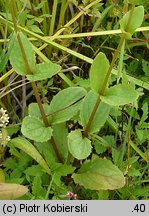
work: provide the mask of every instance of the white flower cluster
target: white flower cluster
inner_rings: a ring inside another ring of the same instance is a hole
[[[7,113],[7,111],[2,108],[0,110],[0,129],[1,127],[0,132],[0,144],[3,146],[5,146],[8,142],[10,140],[10,136],[6,135],[7,136],[3,135],[3,133],[4,127],[5,129],[9,122],[9,117]]]
[[[6,127],[7,124],[8,126],[9,121],[9,117],[7,113],[6,114],[7,111],[2,108],[0,110],[0,127]]]

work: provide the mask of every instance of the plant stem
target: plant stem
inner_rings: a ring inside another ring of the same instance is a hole
[[[54,0],[52,10],[52,17],[50,22],[50,26],[49,35],[52,36],[54,32],[55,23],[56,15],[57,10],[58,0]],[[52,49],[51,45],[48,49],[48,52],[47,53],[49,57],[51,57]]]
[[[104,95],[105,93],[106,87],[108,83],[109,78],[111,74],[113,67],[117,58],[122,46],[124,46],[125,39],[125,35],[123,33],[122,36],[118,46],[116,50],[112,59],[112,61],[109,68],[105,78],[101,92],[99,92],[99,95],[95,105],[89,119],[84,131],[85,136],[87,136],[90,129],[90,127],[94,118],[99,105],[100,105],[101,101],[100,96]],[[134,0],[132,8],[130,12],[129,19],[128,17],[128,22],[126,28],[126,33],[128,29],[130,24],[133,13],[135,6],[136,0]]]
[[[129,28],[131,21],[133,13],[135,8],[136,2],[136,0],[134,0],[133,3],[130,13],[128,20],[128,21],[125,31],[127,32]]]
[[[21,38],[19,34],[16,22],[14,11],[14,5],[13,0],[11,0],[10,3],[10,9],[12,17],[12,18],[14,25],[14,29],[16,33],[17,38],[19,43],[22,54],[26,67],[26,68],[28,72],[28,74],[32,74],[32,71],[29,65],[25,51],[22,43]],[[31,82],[31,83],[35,96],[37,102],[43,119],[44,123],[46,127],[49,127],[49,123],[43,107],[40,97],[38,90],[38,89],[35,82]],[[56,145],[54,139],[54,137],[51,142],[54,150],[56,154],[59,161],[62,162],[62,160]]]
[[[57,10],[58,0],[54,0],[53,5],[52,12],[52,16],[50,24],[50,29],[49,34],[50,36],[53,35],[55,23],[56,15]]]
[[[32,74],[32,71],[29,65],[25,51],[22,43],[20,35],[18,31],[16,22],[15,17],[14,11],[13,8],[13,0],[12,0],[10,4],[10,8],[12,16],[12,18],[14,25],[14,29],[16,33],[17,38],[21,49],[22,54],[26,67],[26,68],[28,72],[28,74]],[[31,82],[32,87],[37,101],[42,117],[44,122],[47,128],[49,125],[45,112],[44,111],[44,109],[40,98],[37,87],[35,82]]]
[[[55,174],[53,174],[52,178],[48,187],[47,192],[45,196],[44,200],[48,200],[48,197],[53,183],[53,181]]]
[[[125,36],[123,35],[115,52],[111,63],[105,78],[101,92],[99,95],[95,105],[89,119],[84,131],[85,136],[87,136],[90,129],[90,127],[94,118],[99,105],[100,105],[101,101],[100,96],[105,94],[106,87],[110,76],[115,62],[117,58],[122,45],[125,39]]]
[[[118,67],[117,81],[117,85],[119,82],[122,74],[123,66],[123,61],[125,53],[125,39],[124,41],[121,48],[120,53]]]
[[[57,30],[61,28],[64,24],[64,21],[66,10],[68,6],[68,1],[67,0],[63,0],[61,4],[61,6],[59,20],[57,28]]]
[[[84,135],[87,136],[91,126],[93,120],[99,105],[101,101],[100,96],[101,95],[99,95],[95,105],[89,119],[84,131]]]
[[[142,159],[148,163],[149,163],[149,158],[147,154],[148,153],[143,153],[131,139],[130,141],[130,145],[142,158]]]
[[[49,24],[49,23],[46,17],[43,17],[43,31],[46,36],[48,31],[48,29],[47,31]],[[47,0],[46,0],[43,5],[42,10],[42,14],[50,14],[48,6],[48,4]],[[40,1],[39,2],[40,4]]]

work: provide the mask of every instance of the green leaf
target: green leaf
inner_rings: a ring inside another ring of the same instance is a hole
[[[87,189],[96,190],[114,190],[120,188],[122,188],[125,184],[125,179],[122,173],[118,168],[118,167],[113,164],[112,163],[112,162],[106,159],[95,158],[94,160],[85,162],[79,170],[77,174],[73,174],[72,176],[76,184],[79,184],[83,186]]]
[[[37,25],[30,25],[29,28],[29,30],[38,34],[44,35],[44,34],[41,30]]]
[[[35,69],[31,72],[34,74],[29,75],[31,74],[27,75],[28,80],[33,81],[46,80],[44,79],[50,78],[56,74],[61,70],[61,67],[57,64],[50,62],[47,63],[46,61],[45,63],[37,64],[36,65],[34,68]]]
[[[121,149],[116,148],[112,148],[112,159],[115,165],[119,165],[122,163],[120,161]]]
[[[34,142],[35,147],[37,148],[41,155],[43,155],[43,157],[44,157],[46,161],[50,168],[52,164],[57,161],[57,159],[56,155],[52,146],[51,140],[47,141],[49,142],[41,142],[43,143],[39,142]]]
[[[43,168],[42,170],[41,166],[37,165],[32,165],[32,166],[27,168],[24,172],[26,175],[31,176],[36,176],[38,172],[38,176],[42,176],[43,174]]]
[[[142,108],[143,113],[140,120],[139,124],[139,128],[141,128],[141,127],[145,121],[146,119],[147,121],[148,115],[149,111],[148,113],[149,109],[148,104],[149,103],[145,102],[142,107],[141,110]]]
[[[93,143],[93,144],[95,148],[95,150],[98,155],[103,153],[108,149],[103,145],[102,145],[100,141],[96,139],[95,140]]]
[[[86,95],[86,91],[84,88],[80,87],[70,87],[63,90],[62,90],[55,96],[53,98],[50,105],[49,122],[51,122],[51,124],[55,124],[67,121],[71,119],[74,115],[76,115],[80,107],[80,105],[84,96]]]
[[[8,62],[12,47],[14,46],[12,45],[14,44],[10,43],[11,39],[9,42],[8,48],[9,47],[8,51],[6,52],[5,50],[6,48],[2,50],[1,49],[0,60],[0,72],[3,72],[5,69]]]
[[[92,65],[91,66],[90,73],[90,77],[91,89],[95,91],[96,93],[100,94],[102,88],[108,71],[109,67],[109,62],[104,53],[100,52],[95,58],[93,61]]]
[[[32,184],[32,192],[35,197],[36,195],[36,197],[41,195],[42,185],[41,177],[38,175],[34,177]]]
[[[39,107],[37,103],[30,103],[28,107],[28,112],[29,116],[40,118],[42,118],[42,117]],[[48,114],[50,110],[50,106],[47,104],[42,104],[46,115],[48,115]]]
[[[149,61],[147,61],[143,59],[142,60],[142,68],[146,76],[149,77]],[[149,78],[148,79],[149,81]]]
[[[140,27],[143,21],[144,17],[144,7],[142,6],[137,6],[139,7],[135,7],[129,24],[128,24],[129,16],[130,16],[131,12],[132,11],[128,11],[123,17],[120,21],[120,27],[123,33],[124,32],[129,33],[128,36],[130,33],[130,36],[134,33],[137,28]],[[127,23],[128,25],[128,29],[127,27]]]
[[[87,138],[83,138],[80,130],[76,130],[71,132],[70,132],[68,136],[68,148],[70,152],[73,156],[75,158],[79,160],[85,159],[86,158],[90,155],[92,147],[91,145],[91,141]]]
[[[57,163],[53,163],[51,169],[52,169],[52,173],[54,173],[53,176],[53,181],[56,185],[60,187],[61,185],[61,177],[63,176],[67,176],[69,174],[73,173],[75,169],[76,168],[70,165]]]
[[[28,192],[28,188],[22,185],[17,184],[5,183],[0,183],[0,200],[13,200],[24,195]]]
[[[75,75],[74,78],[73,82],[74,82],[76,86],[78,86],[82,87],[86,89],[90,89],[90,80],[88,79],[84,79],[80,77]]]
[[[30,155],[33,159],[37,161],[38,164],[39,162],[39,164],[49,175],[51,172],[47,164],[43,158],[40,154],[36,149],[29,141],[22,137],[18,137],[13,139],[9,142],[10,147],[12,145],[20,149],[26,153],[26,154]]]
[[[43,121],[35,117],[29,116],[28,116],[24,118],[22,124],[21,131],[24,136],[35,141],[40,142],[44,142],[48,141],[51,137],[52,135],[52,131],[53,131],[51,127],[46,127],[43,122]]]
[[[57,145],[58,151],[59,149],[60,154],[64,160],[65,161],[67,160],[68,154],[68,149],[67,140],[68,130],[66,126],[66,123],[59,123],[61,124],[57,124],[52,126],[53,132],[53,136],[55,141]]]
[[[46,0],[45,0],[41,1],[41,2],[36,5],[38,6],[34,6],[34,10],[36,11],[39,10],[44,7]]]
[[[80,112],[81,123],[84,128],[85,128],[87,124],[93,110],[94,105],[95,106],[98,96],[97,94],[92,91],[90,91],[86,96],[83,101]],[[90,129],[90,133],[98,132],[105,123],[109,115],[110,110],[110,106],[102,102],[101,102],[97,110],[92,122]]]
[[[138,187],[133,188],[134,190],[133,191],[133,195],[139,197],[145,197],[142,199],[146,199],[147,198],[148,199],[149,190],[149,186],[147,185],[146,184],[143,188],[142,185],[138,185]]]
[[[22,55],[22,50],[21,52],[20,46],[18,42],[18,40],[15,33],[14,34],[10,42],[11,51],[10,54],[10,62],[13,67],[18,74],[22,75],[26,75],[28,73],[24,59]],[[31,44],[28,40],[26,36],[21,32],[19,32],[19,33],[21,40],[26,56],[29,66],[31,70],[34,70],[36,62],[35,58],[35,54]]]
[[[106,148],[115,148],[116,146],[116,142],[114,138],[114,136],[110,135],[103,136],[101,137],[98,135],[94,135],[95,137],[95,142],[97,139],[97,145],[101,145]]]
[[[22,172],[20,176],[21,177],[16,178],[18,177],[14,177],[10,176],[9,180],[10,181],[6,183],[22,184],[23,184],[25,180],[25,176],[21,178],[22,174]]]
[[[108,89],[107,90],[104,96],[101,96],[101,98],[102,102],[106,103],[112,106],[118,106],[127,104],[135,102],[139,96],[139,94],[131,85],[127,84],[119,84],[117,85],[112,87]]]
[[[20,125],[19,127],[16,123],[16,125],[14,124],[10,125],[9,123],[9,127],[8,125],[7,129],[9,136],[11,136],[15,134],[20,130]]]
[[[53,173],[58,175],[61,176],[67,176],[69,174],[73,173],[76,168],[77,167],[74,167],[71,165],[57,163],[53,163],[52,168],[51,168]]]
[[[128,171],[127,175],[130,177],[132,177],[141,176],[141,172],[137,169],[135,167],[131,166],[130,170],[129,168]]]
[[[140,145],[143,141],[148,140],[149,140],[149,130],[141,129],[143,130],[139,129],[136,128],[136,132]]]
[[[98,193],[98,200],[109,200],[109,191],[105,190],[100,190]]]

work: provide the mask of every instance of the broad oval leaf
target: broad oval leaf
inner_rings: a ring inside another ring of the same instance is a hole
[[[80,111],[80,114],[81,122],[80,122],[84,128],[85,128],[88,122],[92,112],[97,100],[98,96],[97,94],[92,91],[90,91],[86,96],[83,101]],[[108,118],[110,110],[110,106],[109,105],[102,102],[101,102],[98,108],[91,124],[89,132],[91,133],[98,132],[105,123]]]
[[[87,189],[96,190],[114,190],[120,188],[122,188],[125,184],[125,179],[122,172],[118,169],[118,167],[113,164],[110,160],[97,158],[93,160],[85,162],[79,170],[78,173],[72,175],[73,178],[76,184],[79,184],[83,186]]]
[[[130,16],[131,12],[132,11],[128,11],[123,17],[120,21],[120,27],[123,33],[124,32],[131,34],[129,35],[131,36],[135,31],[138,27],[140,27],[143,21],[144,15],[144,7],[142,6],[137,6],[139,7],[135,7],[129,24],[128,24],[129,16]],[[128,25],[128,26],[127,28],[127,23]]]
[[[27,154],[31,156],[34,160],[36,160],[43,169],[49,174],[51,174],[51,172],[47,164],[43,158],[37,150],[29,141],[22,137],[16,137],[18,138],[11,139],[11,142],[10,140],[9,145],[12,145],[18,148],[23,151]]]
[[[33,71],[31,72],[34,74],[31,74],[27,75],[28,80],[33,81],[46,80],[44,79],[50,78],[59,72],[60,72],[61,68],[59,65],[51,62],[44,62],[46,63],[36,64],[36,65]]]
[[[29,116],[40,118],[42,118],[42,116],[39,108],[38,103],[30,103],[28,107],[28,112]],[[43,107],[46,115],[48,115],[49,111],[50,111],[49,107],[51,107],[47,104],[42,104]]]
[[[13,200],[20,197],[24,195],[28,192],[28,188],[22,185],[9,183],[0,183],[0,200]]]
[[[91,66],[90,73],[89,77],[90,76],[91,89],[95,91],[96,93],[100,94],[102,88],[108,71],[109,67],[109,62],[105,54],[101,52],[95,57]]]
[[[90,155],[92,147],[91,145],[91,141],[87,138],[85,137],[83,138],[80,130],[77,130],[70,132],[68,136],[68,147],[69,151],[73,156],[75,158],[79,160],[85,159],[86,158]]]
[[[117,85],[112,87],[107,90],[104,96],[101,96],[101,100],[105,103],[106,103],[112,106],[118,106],[127,104],[132,103],[137,100],[138,96],[139,98],[139,93],[129,84],[119,84]]]
[[[44,142],[48,141],[51,137],[52,135],[52,131],[53,131],[51,127],[46,127],[42,120],[39,119],[35,117],[31,116],[28,116],[24,118],[22,124],[21,131],[24,136],[32,140],[39,142]]]
[[[10,51],[10,60],[11,64],[17,73],[21,75],[27,75],[28,71],[26,65],[26,64],[22,55],[22,51],[21,51],[20,47],[16,34],[14,33],[10,42],[10,46],[9,46],[11,50]],[[19,32],[19,33],[21,40],[26,56],[29,66],[31,70],[34,70],[36,62],[35,58],[35,54],[31,44],[25,35],[21,32]]]
[[[62,90],[55,96],[53,98],[50,105],[50,111],[48,115],[49,117],[49,121],[51,124],[55,124],[64,122],[69,120],[75,115],[76,115],[80,107],[82,100],[86,94],[86,90],[84,88],[80,87],[70,87],[63,90]]]

